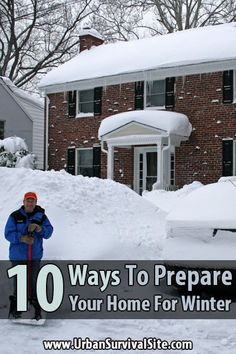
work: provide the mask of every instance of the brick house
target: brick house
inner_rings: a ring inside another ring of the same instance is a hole
[[[153,185],[157,188],[174,189],[196,180],[206,183],[216,182],[221,176],[236,175],[236,48],[234,44],[236,37],[236,23],[200,28],[135,41],[104,44],[102,38],[95,30],[85,29],[80,35],[80,53],[74,58],[48,73],[41,81],[40,88],[45,92],[47,101],[46,120],[46,140],[49,146],[45,153],[49,169],[59,170],[65,168],[69,173],[113,179],[129,186],[139,193],[145,190],[151,190]],[[163,119],[171,119],[175,123],[180,115],[185,116],[185,123],[192,127],[191,135],[163,128]],[[108,128],[104,134],[98,136],[98,132],[105,123]],[[123,120],[121,112],[128,112]],[[148,118],[148,112],[152,112],[152,119]],[[116,124],[108,124],[116,119]]]

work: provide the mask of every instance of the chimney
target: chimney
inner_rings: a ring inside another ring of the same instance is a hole
[[[80,44],[80,52],[85,51],[83,50],[89,49],[93,46],[98,46],[102,44],[103,44],[104,40],[101,34],[100,35],[98,31],[89,27],[85,27],[79,32]]]

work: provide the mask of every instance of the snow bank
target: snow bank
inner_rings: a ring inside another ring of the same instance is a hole
[[[236,207],[236,185],[232,185],[232,178],[224,178],[219,182],[199,187],[186,194],[183,192],[187,185],[182,190],[175,192],[168,192],[162,195],[160,191],[155,191],[158,202],[157,205],[169,212],[166,218],[166,228],[167,236],[163,247],[162,258],[170,260],[236,260],[235,252],[236,246],[236,234],[229,231],[219,230],[213,238],[213,230],[218,228],[227,229],[236,229],[236,223],[235,213]],[[154,199],[152,195],[148,200]],[[169,201],[172,204],[170,209]]]
[[[44,241],[46,259],[159,259],[161,251],[161,242],[165,229],[160,227],[161,223],[157,208],[125,186],[109,180],[70,175],[64,171],[59,172],[49,171],[45,172],[33,170],[0,168],[0,177],[1,181],[0,192],[1,205],[0,210],[1,215],[0,222],[1,233],[4,234],[4,228],[8,215],[13,211],[21,206],[23,196],[26,191],[35,191],[38,195],[38,204],[45,208],[48,216],[54,227],[54,233],[51,239]],[[2,236],[0,248],[0,257],[5,260],[8,256],[8,243]]]
[[[102,120],[98,133],[99,140],[105,135],[129,123],[134,122],[145,124],[145,126],[148,126],[163,130],[170,134],[175,134],[177,135],[189,137],[192,131],[192,127],[186,115],[180,113],[157,110],[155,111],[133,111],[125,112],[113,115]]]
[[[236,187],[230,181],[226,181],[223,183],[217,183],[209,184],[195,190],[182,199],[181,199],[176,208],[173,209],[169,214],[167,218],[167,223],[172,227],[192,227],[223,228],[236,228],[236,219],[235,215],[236,205]]]
[[[182,188],[176,191],[155,190],[150,192],[146,191],[143,192],[143,197],[151,202],[163,211],[167,213],[176,208],[178,203],[183,197],[187,195],[194,190],[203,186],[201,182],[196,181],[188,185],[186,185]]]
[[[159,190],[143,193],[143,197],[151,202],[161,210],[165,225],[166,235],[163,244],[162,258],[166,260],[235,260],[236,238],[236,233],[224,230],[218,230],[216,236],[212,237],[214,228],[232,229],[236,228],[236,220],[235,216],[236,204],[236,177],[222,177],[219,182],[203,186],[200,182],[194,182],[174,192]]]

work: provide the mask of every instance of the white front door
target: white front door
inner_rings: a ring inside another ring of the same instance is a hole
[[[139,148],[135,148],[134,155],[134,190],[141,195],[144,190],[151,191],[153,185],[157,180],[157,147],[141,147]]]

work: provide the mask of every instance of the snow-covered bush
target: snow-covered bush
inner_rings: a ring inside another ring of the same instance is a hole
[[[18,137],[10,137],[0,141],[0,167],[20,168],[21,167],[29,168],[34,169],[36,168],[36,156],[28,151],[28,148],[25,142],[22,138]]]

